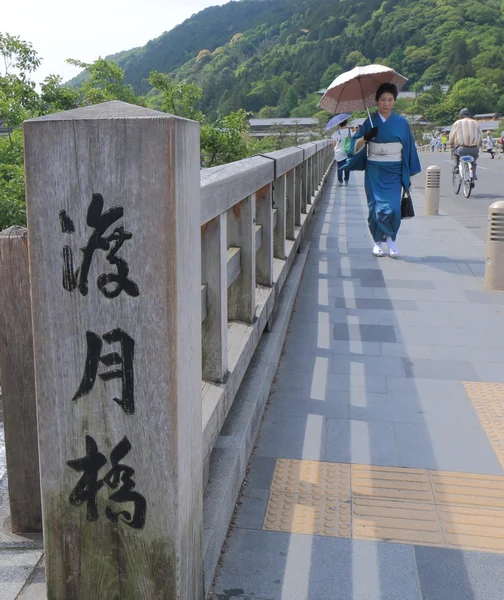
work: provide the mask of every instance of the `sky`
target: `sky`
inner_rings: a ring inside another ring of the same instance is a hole
[[[48,74],[59,74],[66,81],[79,73],[79,69],[65,63],[67,57],[87,62],[121,51],[144,45],[150,40],[156,38],[191,16],[209,6],[225,4],[228,0],[141,0],[128,8],[129,4],[123,0],[88,0],[82,5],[64,0],[19,0],[12,2],[5,2],[1,11],[0,32],[18,36],[24,41],[30,42],[43,60],[40,68],[32,78],[39,84]]]

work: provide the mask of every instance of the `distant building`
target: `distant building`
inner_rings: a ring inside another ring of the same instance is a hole
[[[448,93],[449,87],[449,85],[445,84],[441,85],[440,86],[441,92],[445,94]],[[423,86],[423,91],[428,91],[434,87],[430,84]]]
[[[431,122],[423,115],[410,115],[406,116],[407,119],[412,125],[427,126],[431,125]]]
[[[12,133],[12,129],[8,127],[1,121],[0,122],[0,137],[4,137],[8,135],[11,131]]]
[[[483,114],[475,114],[473,118],[478,121],[498,121],[501,117],[502,116],[498,113],[487,113]]]
[[[495,132],[499,132],[499,121],[495,120],[489,120],[485,121],[481,120],[478,120],[478,123],[483,133],[487,131]],[[440,131],[445,133],[449,133],[451,129],[451,125],[447,126],[443,126],[435,128]]]
[[[319,124],[318,120],[311,117],[303,117],[297,118],[291,117],[289,118],[265,118],[249,119],[249,135],[256,138],[261,139],[265,137],[277,135],[281,133],[288,136],[293,136],[298,135],[305,136],[315,135]]]
[[[363,124],[366,119],[367,118],[358,118],[351,120],[348,125],[351,128],[359,127]]]

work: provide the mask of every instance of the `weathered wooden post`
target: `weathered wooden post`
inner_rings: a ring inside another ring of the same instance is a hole
[[[26,533],[41,532],[42,528],[36,411],[30,293],[27,232],[24,227],[12,227],[0,233],[0,368],[3,398],[3,416],[5,433],[11,527],[13,533]]]
[[[114,599],[119,600],[203,600],[202,548],[201,299],[199,127],[193,122],[118,101],[28,120],[24,125],[31,289],[48,600]]]

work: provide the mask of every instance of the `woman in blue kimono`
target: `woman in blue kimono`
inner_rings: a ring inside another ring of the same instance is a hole
[[[345,168],[351,169],[365,166],[365,188],[369,210],[368,221],[369,229],[374,240],[373,255],[384,256],[382,244],[386,241],[390,257],[396,258],[399,254],[395,241],[401,222],[401,208],[402,188],[410,190],[410,177],[420,172],[421,168],[414,139],[408,121],[394,112],[394,107],[398,92],[395,84],[383,83],[375,93],[379,111],[371,116],[371,121],[367,119],[353,138],[350,149],[350,158]]]

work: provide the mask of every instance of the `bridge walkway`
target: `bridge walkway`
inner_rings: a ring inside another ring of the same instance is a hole
[[[501,600],[504,582],[504,294],[483,290],[484,244],[451,216],[424,217],[420,192],[413,192],[418,217],[403,223],[398,240],[401,258],[373,258],[366,221],[366,207],[362,174],[352,174],[349,186],[338,188],[334,171],[322,202],[281,363],[214,583],[213,600],[452,600]]]

